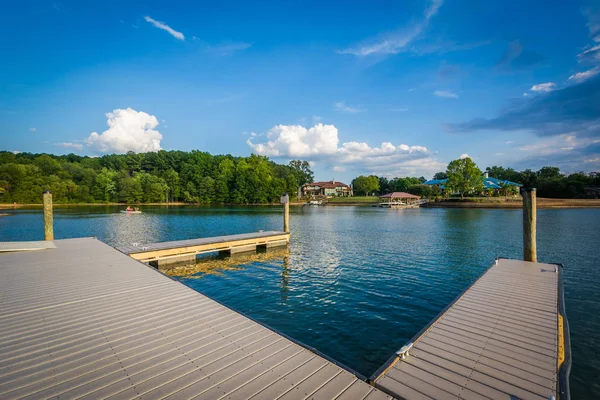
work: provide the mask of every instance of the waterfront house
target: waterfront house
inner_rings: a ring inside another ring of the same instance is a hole
[[[301,189],[301,197],[316,197],[320,196],[331,197],[346,197],[353,196],[353,192],[352,187],[341,182],[333,180],[324,182],[315,182],[303,185]]]

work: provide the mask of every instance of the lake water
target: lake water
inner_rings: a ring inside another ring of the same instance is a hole
[[[368,377],[463,290],[498,257],[521,258],[521,212],[516,210],[454,209],[387,210],[368,207],[291,207],[291,249],[248,258],[208,261],[220,268],[180,279],[183,283],[320,351]],[[571,376],[571,391],[573,399],[600,398],[600,237],[600,209],[538,210],[538,257],[540,262],[564,263],[566,308],[571,330],[573,365]],[[112,245],[121,245],[231,234],[264,230],[281,230],[282,214],[279,207],[243,207],[221,208],[195,207],[142,207],[143,215],[120,214],[118,207],[96,207],[55,208],[55,238],[94,236]],[[5,211],[13,215],[0,218],[0,240],[40,240],[43,236],[41,209]]]

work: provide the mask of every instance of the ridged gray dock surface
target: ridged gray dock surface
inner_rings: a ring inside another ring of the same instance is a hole
[[[439,316],[372,377],[377,387],[398,398],[413,399],[535,399],[543,400],[568,398],[568,369],[570,360],[568,330],[564,315],[562,289],[562,267],[558,265],[500,259]]]
[[[258,245],[286,245],[289,241],[289,233],[280,231],[264,231],[260,232],[256,232],[223,236],[164,242],[149,244],[140,244],[118,247],[118,250],[134,258],[145,262],[172,257],[178,257],[188,255],[194,255],[207,252],[220,251],[235,251],[236,249],[247,250]]]
[[[24,242],[0,242],[0,252],[30,251],[34,251],[55,248],[54,242],[50,241],[28,241]]]
[[[44,399],[104,398],[121,399],[145,398],[208,399],[288,399],[383,399],[389,397],[361,380],[355,375],[283,336],[138,262],[94,238],[55,240],[56,248],[42,251],[0,254],[0,398],[4,400],[21,398]]]

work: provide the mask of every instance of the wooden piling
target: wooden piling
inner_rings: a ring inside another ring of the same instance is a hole
[[[44,221],[44,240],[49,241],[54,240],[53,225],[53,215],[52,194],[49,190],[43,191],[43,199]]]
[[[523,198],[523,259],[526,261],[537,262],[536,235],[536,222],[537,218],[536,203],[536,188],[523,188],[521,193]]]
[[[280,202],[283,204],[284,210],[283,232],[289,233],[289,220],[290,216],[289,215],[289,197],[287,193],[285,193],[282,197],[281,195]]]

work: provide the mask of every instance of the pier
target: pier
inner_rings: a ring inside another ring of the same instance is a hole
[[[228,308],[93,238],[53,240],[54,248],[0,254],[0,399],[90,398],[130,399],[135,398],[254,399],[387,399],[392,398],[365,382],[361,377],[305,346]]]
[[[570,363],[570,347],[568,326],[564,309],[562,266],[558,265],[503,259],[498,259],[483,275],[408,343],[370,378],[376,387],[395,397],[407,399],[469,399],[473,398],[508,399],[569,399],[568,378]]]
[[[151,262],[155,261],[161,266],[175,263],[190,262],[194,261],[197,255],[206,253],[215,252],[231,254],[246,252],[256,251],[257,247],[269,248],[289,245],[289,232],[277,231],[267,231],[265,232],[260,232],[241,234],[195,239],[165,242],[150,244],[137,244],[129,246],[120,247],[116,248],[123,253],[137,260],[144,262]]]

